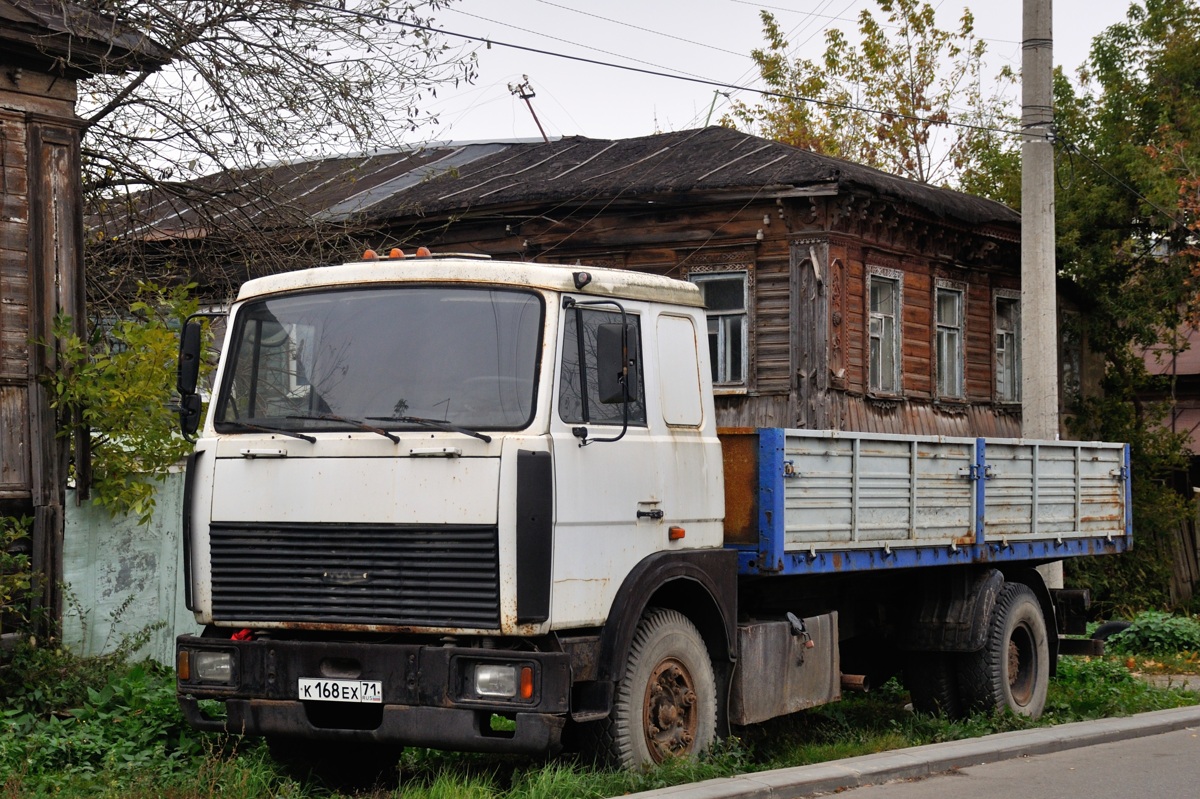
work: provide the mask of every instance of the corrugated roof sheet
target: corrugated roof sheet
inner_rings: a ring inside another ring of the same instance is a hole
[[[439,146],[395,153],[284,164],[237,173],[224,173],[147,195],[141,209],[142,227],[132,233],[148,238],[204,236],[196,228],[213,220],[269,227],[299,222],[347,222],[355,219],[374,225],[417,215],[429,217],[490,209],[629,200],[669,199],[685,195],[742,193],[767,197],[793,190],[840,192],[861,189],[914,206],[930,216],[955,219],[970,225],[1017,225],[1020,215],[1005,206],[989,200],[900,178],[871,168],[720,127],[706,128],[620,140],[571,137],[549,142],[505,142]],[[266,219],[264,208],[281,217]],[[194,205],[203,204],[206,210],[197,214]]]

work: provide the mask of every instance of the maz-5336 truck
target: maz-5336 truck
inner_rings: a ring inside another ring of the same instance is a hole
[[[955,714],[994,707],[1036,717],[1042,710],[1064,622],[1078,614],[1081,593],[1049,591],[1034,566],[1075,556],[1122,552],[1132,545],[1127,447],[1119,444],[904,436],[770,428],[717,430],[705,310],[697,287],[684,281],[620,270],[398,255],[265,277],[245,284],[231,310],[210,404],[187,467],[184,519],[186,602],[205,632],[177,641],[178,695],[188,721],[197,728],[266,736],[284,747],[314,741],[325,752],[374,744],[541,754],[575,742],[620,765],[637,766],[703,750],[728,729],[840,699],[842,690],[902,674],[917,709]],[[179,378],[185,432],[199,429],[199,324],[185,325]]]

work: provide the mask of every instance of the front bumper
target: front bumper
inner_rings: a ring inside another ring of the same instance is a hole
[[[176,651],[199,652],[224,651],[233,654],[233,683],[222,685],[179,679],[178,698],[187,721],[197,729],[255,735],[372,742],[467,751],[536,753],[557,751],[570,704],[571,672],[566,653],[510,651],[410,644],[259,639],[251,642],[181,635]],[[471,695],[468,676],[475,663],[513,663],[533,667],[533,692],[529,699],[483,699]],[[299,678],[373,680],[382,683],[382,704],[301,701],[298,696]],[[205,712],[200,700],[217,700],[224,704],[224,719]],[[510,720],[509,729],[493,730],[492,717],[498,714]]]

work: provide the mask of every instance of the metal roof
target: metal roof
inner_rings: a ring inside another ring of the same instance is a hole
[[[955,191],[919,183],[856,164],[718,126],[621,140],[570,137],[548,142],[503,142],[439,145],[398,152],[313,160],[209,176],[193,182],[156,189],[139,198],[138,221],[109,220],[109,233],[150,239],[203,237],[218,226],[252,225],[259,228],[291,228],[323,223],[378,226],[392,222],[553,205],[671,202],[706,196],[767,199],[792,194],[834,194],[859,190],[895,200],[922,214],[972,225],[1018,226],[1019,214],[1001,204]]]

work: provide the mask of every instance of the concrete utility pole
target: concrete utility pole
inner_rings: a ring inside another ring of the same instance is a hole
[[[1052,440],[1058,438],[1058,338],[1056,304],[1054,177],[1052,82],[1052,18],[1051,0],[1024,0],[1022,79],[1022,191],[1021,276],[1022,429],[1024,438]]]
[[[1022,434],[1027,439],[1053,440],[1058,438],[1058,336],[1056,292],[1052,68],[1052,0],[1023,0],[1022,121],[1021,346]],[[1049,588],[1064,587],[1061,560],[1038,567]]]

